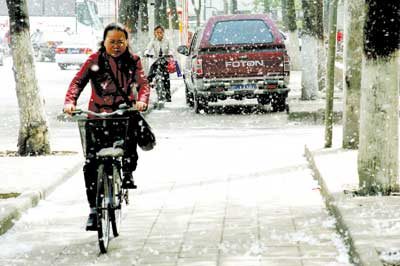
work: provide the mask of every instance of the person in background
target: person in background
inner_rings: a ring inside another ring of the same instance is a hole
[[[64,112],[70,114],[75,110],[78,98],[89,81],[90,81],[92,91],[88,109],[94,112],[111,112],[116,110],[122,104],[135,105],[138,111],[145,111],[148,106],[150,91],[147,79],[144,74],[140,58],[135,54],[130,51],[128,43],[128,33],[122,24],[116,23],[110,23],[104,30],[101,46],[98,51],[90,56],[70,83],[64,102]],[[89,203],[90,211],[86,226],[86,230],[96,230],[96,210],[95,205],[96,195],[98,158],[96,158],[96,154],[101,147],[87,140],[86,153],[86,161],[83,170],[84,174],[87,197]],[[136,188],[133,178],[132,173],[136,169],[138,157],[137,150],[137,144],[135,138],[129,138],[126,145],[128,148],[124,153],[122,168],[123,174],[122,188]],[[128,136],[133,136],[135,128],[128,128]],[[130,121],[130,125],[134,126],[133,117]]]
[[[153,54],[156,59],[163,56],[169,55],[173,55],[174,51],[171,49],[171,45],[169,41],[164,34],[164,29],[160,24],[154,28],[154,38],[148,45],[146,49],[144,54],[147,55]],[[166,91],[166,101],[171,102],[170,80],[170,76],[167,67],[167,63],[161,67],[161,71],[163,75],[164,87]],[[150,83],[155,76],[157,65],[153,63],[150,68],[148,75],[148,79]]]

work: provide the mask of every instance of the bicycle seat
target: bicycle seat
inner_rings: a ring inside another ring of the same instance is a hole
[[[122,157],[124,153],[124,150],[122,148],[116,147],[118,148],[111,147],[107,147],[102,149],[98,152],[95,154],[99,157]]]

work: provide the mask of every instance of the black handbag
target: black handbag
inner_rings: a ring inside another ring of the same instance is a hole
[[[154,134],[152,131],[151,127],[141,114],[138,112],[135,113],[137,124],[137,131],[136,129],[137,135],[136,134],[137,140],[137,142],[140,148],[144,151],[148,151],[153,149],[156,144],[156,139]]]
[[[150,126],[143,116],[138,110],[130,115],[134,117],[132,117],[131,122],[133,122],[135,130],[134,134],[137,140],[138,146],[144,151],[148,151],[153,149],[156,144],[156,138]],[[107,69],[115,85],[117,90],[124,99],[124,100],[128,106],[132,106],[131,102],[129,101],[128,96],[123,90],[120,86],[118,81],[113,74],[112,71]]]

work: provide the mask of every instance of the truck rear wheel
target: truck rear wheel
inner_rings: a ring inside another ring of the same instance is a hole
[[[205,110],[203,111],[207,112],[208,104],[207,100],[204,98],[200,96],[199,97],[195,91],[194,96],[194,109],[195,113],[200,113],[201,110]]]
[[[258,104],[263,105],[269,104],[271,100],[269,95],[261,95],[257,97],[257,100]]]
[[[272,111],[273,112],[282,112],[286,110],[286,97],[279,97],[275,98],[271,101]]]

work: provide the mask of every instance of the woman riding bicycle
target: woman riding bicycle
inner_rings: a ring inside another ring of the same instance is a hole
[[[90,80],[92,91],[88,109],[94,112],[111,112],[116,110],[122,104],[132,105],[135,104],[138,111],[145,111],[148,106],[150,91],[147,79],[144,74],[140,58],[135,54],[129,51],[128,38],[128,33],[122,24],[116,23],[111,23],[105,28],[101,45],[98,51],[90,56],[70,83],[65,99],[64,106],[64,112],[71,114],[76,108],[77,101],[81,93]],[[93,140],[93,143],[88,142],[86,149],[86,161],[83,169],[87,196],[90,208],[90,212],[86,227],[86,230],[96,230],[96,207],[95,209],[98,159],[96,157],[96,152],[100,149]],[[137,144],[135,138],[129,138],[126,147],[128,147],[124,154],[122,168],[124,174],[122,188],[136,188],[132,175],[137,166],[138,155],[136,150]],[[128,130],[134,130],[133,127]],[[128,134],[133,136],[133,133]]]
[[[165,56],[171,55],[174,52],[170,48],[171,46],[169,41],[164,36],[164,29],[160,24],[154,28],[154,38],[148,45],[145,51],[145,55],[150,55],[153,51],[155,59]],[[166,101],[171,103],[170,81],[170,77],[169,73],[167,69],[168,61],[165,61],[164,65],[157,64],[156,60],[151,66],[148,75],[148,79],[150,83],[155,76],[157,71],[157,67],[159,67],[163,77],[165,93]]]

